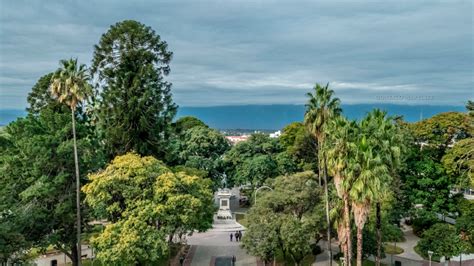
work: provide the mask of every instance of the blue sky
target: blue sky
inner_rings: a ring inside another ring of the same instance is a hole
[[[473,1],[233,1],[73,1],[30,1],[12,0],[0,2],[0,108],[25,108],[27,94],[40,76],[56,69],[60,59],[74,57],[89,65],[95,44],[111,24],[126,19],[135,19],[154,28],[168,44],[174,55],[168,80],[172,82],[174,99],[180,106],[205,106],[235,104],[302,104],[305,100],[305,94],[315,82],[329,83],[344,103],[366,103],[433,104],[462,105],[474,96],[473,81]]]

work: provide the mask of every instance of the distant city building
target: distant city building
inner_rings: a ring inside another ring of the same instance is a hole
[[[281,131],[279,130],[273,133],[271,133],[269,134],[270,138],[277,138],[281,136]]]
[[[249,135],[242,135],[240,136],[226,136],[224,137],[232,143],[232,145],[234,145],[240,142],[245,141],[249,138]]]

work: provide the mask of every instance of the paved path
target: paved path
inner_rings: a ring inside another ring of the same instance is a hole
[[[187,243],[196,249],[192,258],[187,259],[191,261],[190,266],[205,266],[209,265],[213,258],[224,256],[236,256],[236,265],[257,265],[255,257],[249,255],[240,247],[239,242],[230,242],[230,232],[220,231],[211,231],[201,233],[195,233],[187,239]]]
[[[420,261],[424,259],[414,251],[414,248],[417,244],[420,238],[414,234],[412,229],[410,226],[404,225],[403,227],[403,231],[405,239],[405,241],[403,242],[397,242],[397,246],[403,248],[404,252],[396,256],[412,260],[418,260]]]

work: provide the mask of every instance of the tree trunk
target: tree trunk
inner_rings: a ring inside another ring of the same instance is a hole
[[[71,252],[70,254],[66,253],[67,256],[71,259],[72,263],[73,266],[78,266],[80,262],[79,263],[77,249],[77,245],[72,245],[71,248]]]
[[[80,203],[80,181],[79,168],[77,148],[76,138],[75,121],[74,108],[71,108],[72,120],[73,141],[74,147],[74,160],[75,164],[76,186],[76,209],[77,215],[76,213],[77,219],[77,241],[76,245],[77,251],[77,258],[78,256],[77,265],[80,266],[81,264],[81,237],[81,226]]]
[[[324,185],[326,204],[326,211],[327,231],[327,245],[329,260],[329,265],[331,266],[332,264],[332,258],[331,237],[331,226],[329,212],[329,204],[328,185],[327,178],[326,163],[326,159],[324,155],[323,156],[323,163],[324,161],[323,171]]]
[[[357,226],[357,266],[362,266],[362,254],[363,236],[363,230],[362,226]]]
[[[381,226],[381,204],[382,203],[378,202],[376,204],[376,227],[377,247],[377,253],[375,259],[376,266],[380,266],[381,254],[382,237]]]
[[[344,205],[344,218],[347,242],[347,246],[346,263],[347,266],[351,266],[352,262],[352,241],[350,219],[350,213],[349,198],[347,193],[344,193],[343,197]]]

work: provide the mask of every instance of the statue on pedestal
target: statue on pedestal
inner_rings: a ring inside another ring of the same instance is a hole
[[[225,173],[224,172],[221,182],[223,189],[219,189],[217,193],[217,197],[219,204],[219,209],[217,213],[217,219],[233,219],[233,217],[230,208],[230,197],[232,196],[230,191],[227,187],[227,178]]]

